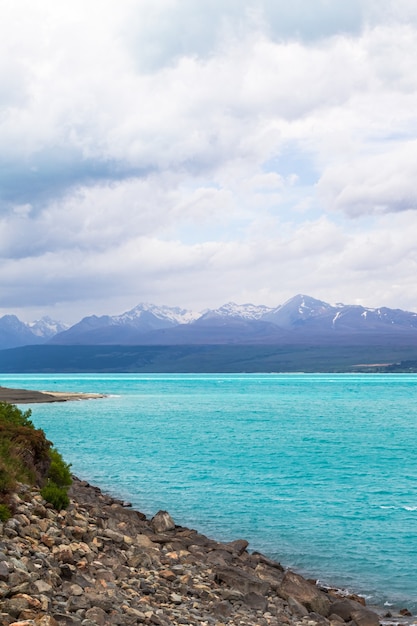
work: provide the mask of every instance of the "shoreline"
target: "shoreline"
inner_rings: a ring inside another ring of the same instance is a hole
[[[69,492],[70,504],[67,510],[57,512],[42,499],[37,488],[20,485],[14,499],[15,515],[0,527],[0,622],[6,626],[58,626],[62,624],[74,626],[127,626],[141,624],[161,626],[329,626],[377,626],[384,624],[409,624],[411,620],[397,615],[387,620],[366,605],[360,596],[347,595],[335,589],[325,589],[260,553],[248,551],[248,541],[240,539],[225,543],[214,540],[193,529],[177,525],[167,511],[159,511],[150,519],[124,502],[106,494],[86,481],[74,477]]]
[[[244,539],[239,539],[228,542],[210,538],[210,541],[222,547],[242,542],[246,544],[245,552],[254,555],[266,564],[283,572],[287,572],[297,578],[297,586],[307,583],[326,595],[333,596],[339,600],[345,600],[360,604],[367,613],[372,613],[378,617],[380,626],[417,626],[417,614],[412,613],[405,607],[393,609],[391,604],[368,604],[365,595],[361,595],[361,591],[354,591],[341,587],[336,587],[328,583],[324,583],[318,578],[306,573],[301,574],[298,570],[284,565],[272,558],[256,550],[251,551],[249,542]],[[139,514],[141,518],[151,524],[160,511],[150,519],[143,513],[133,507],[130,502],[117,496],[117,491],[107,490],[92,484],[87,480],[74,476],[75,484],[82,485],[87,491],[91,490],[101,495],[125,509]],[[358,620],[357,624],[352,618],[346,626],[372,626],[371,622]],[[200,531],[181,526],[174,525],[176,528],[197,534],[207,539],[206,535],[200,535]],[[332,626],[342,626],[342,622],[329,618],[334,616],[326,616]],[[318,616],[315,611],[309,611],[310,626]],[[318,626],[325,626],[324,615],[319,614],[321,618],[316,621]],[[293,607],[296,616],[300,617],[299,607]],[[174,522],[167,511],[161,511],[166,515]]]
[[[92,393],[68,392],[42,391],[31,390],[16,388],[9,388],[0,386],[0,402],[3,402],[11,404],[32,404],[43,403],[62,402],[83,400],[98,399],[108,397],[104,394]]]

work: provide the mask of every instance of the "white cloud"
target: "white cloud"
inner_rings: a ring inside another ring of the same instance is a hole
[[[412,1],[358,0],[348,3],[266,0],[215,0],[205,5],[189,0],[123,0],[116,6],[111,0],[63,3],[18,0],[0,7],[0,18],[5,26],[0,49],[0,93],[0,305],[3,311],[39,310],[42,305],[75,318],[82,312],[108,312],[109,303],[127,308],[144,299],[203,308],[234,299],[278,304],[298,291],[334,301],[374,300],[365,304],[417,307],[417,293],[412,281],[416,258],[409,232],[416,219],[417,70],[414,62],[417,31],[417,12]]]

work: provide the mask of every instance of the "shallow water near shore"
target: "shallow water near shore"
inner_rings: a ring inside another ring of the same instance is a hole
[[[105,399],[32,406],[32,419],[56,445],[77,475],[128,501],[148,515],[167,508],[177,523],[193,527],[220,540],[247,538],[252,549],[261,551],[304,574],[319,577],[322,582],[363,593],[370,604],[417,611],[417,575],[415,566],[417,551],[417,375],[290,374],[150,375],[136,374],[64,375],[1,375],[0,385],[51,391],[92,392],[110,394]]]

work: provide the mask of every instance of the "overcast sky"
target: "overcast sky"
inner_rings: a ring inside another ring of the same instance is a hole
[[[120,314],[143,301],[195,309],[214,308],[229,301],[276,306],[299,292],[327,301],[417,310],[417,6],[416,0],[70,0],[3,0],[0,8],[0,314],[14,313],[27,322],[46,314],[71,323],[88,314]]]

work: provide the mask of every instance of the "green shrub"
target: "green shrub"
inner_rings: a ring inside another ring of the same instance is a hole
[[[69,498],[66,489],[57,485],[53,482],[50,482],[42,488],[40,492],[43,498],[48,502],[58,511],[67,508],[69,504]]]
[[[24,412],[14,405],[2,402],[0,402],[0,420],[5,421],[15,426],[23,426],[33,428],[35,427],[30,419],[32,413],[30,409]]]
[[[66,463],[63,459],[61,455],[56,448],[51,448],[49,451],[49,455],[51,462],[48,473],[48,478],[59,487],[67,487],[71,485],[72,481],[71,474],[70,470],[71,464]]]
[[[59,510],[68,506],[69,502],[67,490],[71,482],[70,464],[66,463],[60,454],[46,438],[42,429],[36,429],[32,423],[30,410],[23,412],[14,405],[0,402],[0,502],[6,507],[8,495],[15,489],[17,482],[22,482],[27,484],[43,486],[42,493],[44,498]]]
[[[8,506],[4,504],[0,504],[0,520],[1,522],[5,522],[9,519],[10,519],[12,515],[10,510]]]

